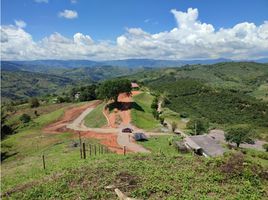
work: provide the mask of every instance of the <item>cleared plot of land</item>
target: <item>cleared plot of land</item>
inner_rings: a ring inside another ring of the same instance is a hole
[[[141,94],[134,96],[133,99],[135,102],[133,103],[131,111],[132,123],[139,128],[141,128],[147,130],[152,130],[158,127],[159,127],[159,122],[153,117],[152,112],[151,104],[153,100],[153,96],[147,93],[141,93]]]
[[[107,125],[107,121],[104,115],[103,114],[103,108],[105,104],[106,103],[103,103],[99,105],[86,116],[84,120],[85,120],[85,124],[87,127],[94,128],[100,128],[106,125]]]

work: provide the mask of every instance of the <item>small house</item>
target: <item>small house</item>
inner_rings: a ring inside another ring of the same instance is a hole
[[[133,82],[131,84],[131,88],[134,90],[138,90],[139,89],[139,85],[137,83]]]
[[[206,157],[210,157],[222,155],[225,151],[223,147],[209,136],[207,135],[198,135],[194,136],[190,136],[185,138],[184,140],[185,144],[189,149],[193,150],[196,154],[205,156]]]

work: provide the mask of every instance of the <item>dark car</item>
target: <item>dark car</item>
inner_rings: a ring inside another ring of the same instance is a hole
[[[132,133],[133,131],[133,129],[129,128],[126,128],[122,129],[122,132],[127,133]]]

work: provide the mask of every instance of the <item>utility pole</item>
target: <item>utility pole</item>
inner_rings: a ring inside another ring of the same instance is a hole
[[[195,120],[195,135],[197,135],[197,124]]]

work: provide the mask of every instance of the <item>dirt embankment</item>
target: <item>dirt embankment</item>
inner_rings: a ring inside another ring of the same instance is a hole
[[[81,115],[82,112],[88,108],[95,108],[99,103],[100,105],[100,101],[95,101],[84,105],[80,106],[73,107],[69,109],[66,110],[64,114],[59,121],[53,123],[43,128],[43,132],[48,133],[54,134],[58,134],[64,132],[71,132],[76,133],[76,134],[78,138],[79,131],[75,131],[66,127],[69,124]],[[113,133],[99,133],[91,131],[80,131],[80,133],[82,137],[99,139],[101,144],[105,145],[106,146],[112,151],[116,152],[117,153],[122,153],[122,148],[118,145],[117,140],[117,135]]]
[[[108,126],[112,128],[124,127],[130,125],[131,121],[131,110],[132,102],[132,97],[141,93],[140,91],[132,91],[132,93],[133,94],[129,95],[126,93],[121,93],[118,97],[118,103],[120,106],[120,108],[116,108],[110,113],[108,109],[105,109],[103,112],[106,117],[108,121]]]

